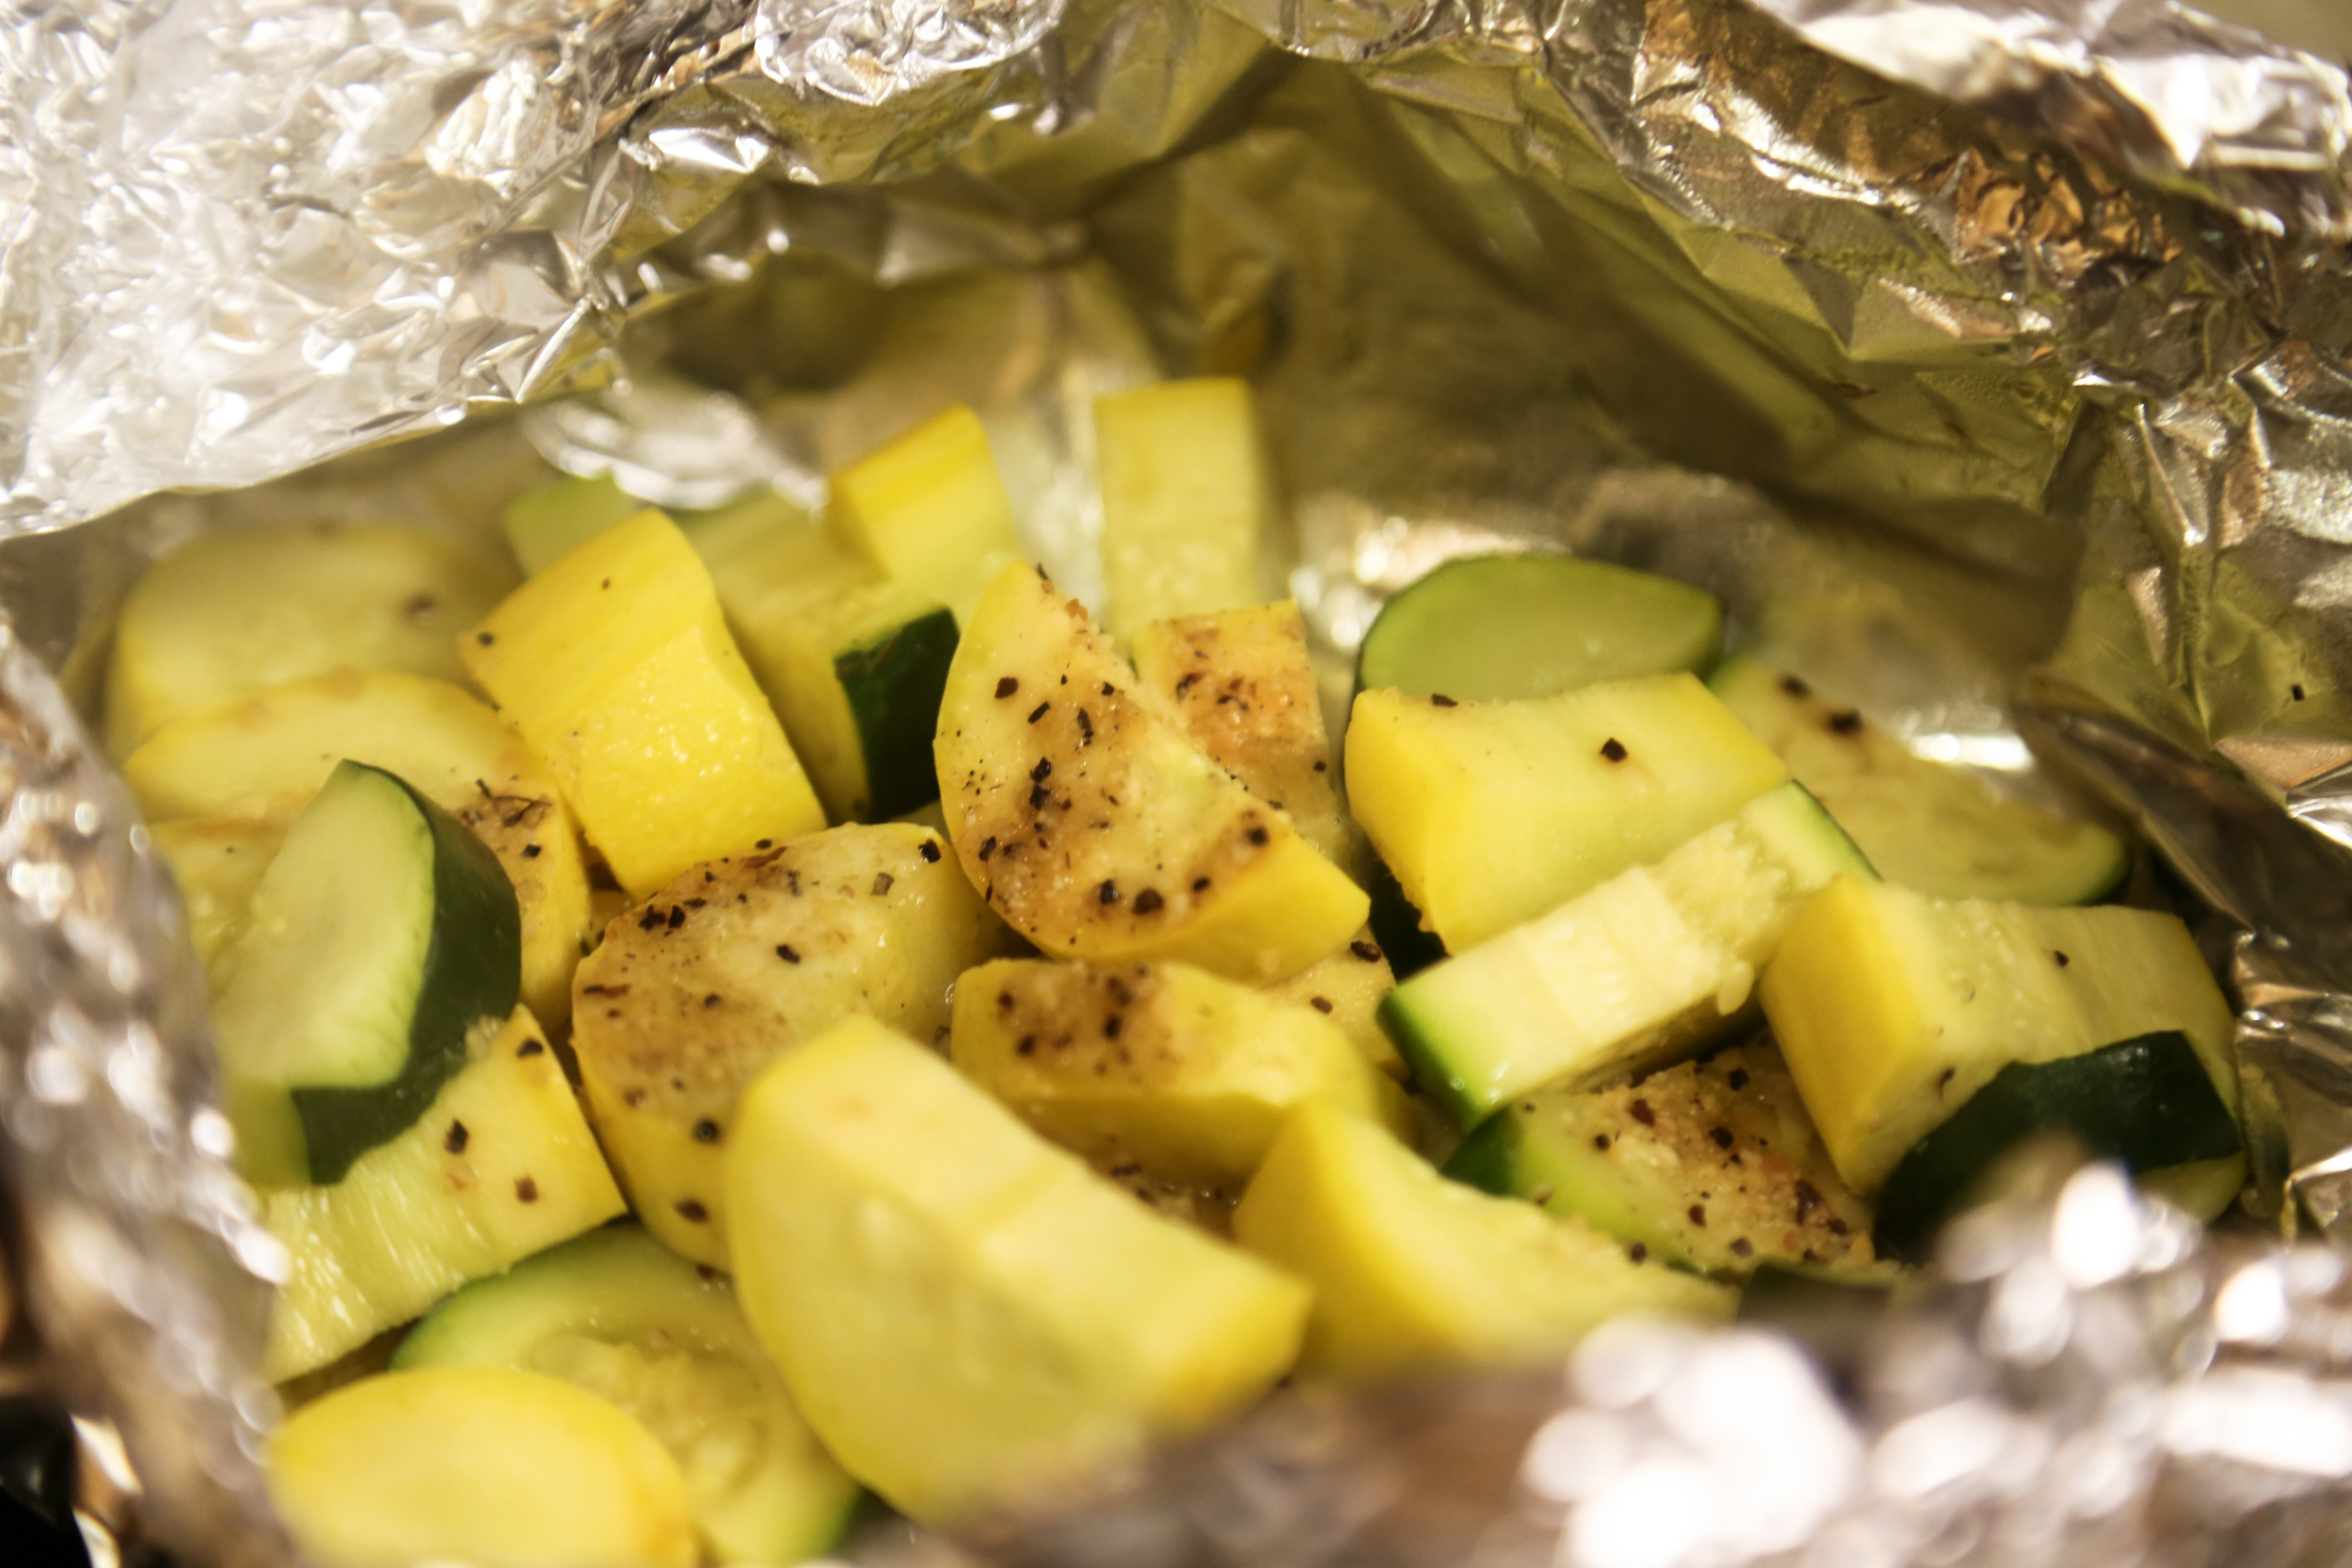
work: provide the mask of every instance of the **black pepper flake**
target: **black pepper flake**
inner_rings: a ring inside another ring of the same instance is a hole
[[[1440,708],[1451,709],[1459,705],[1456,700],[1449,696],[1442,694],[1433,694],[1430,699],[1432,705]]]
[[[1028,801],[1030,808],[1034,810],[1040,810],[1052,799],[1050,790],[1041,784],[1033,786]]]
[[[709,1210],[699,1200],[688,1198],[677,1201],[674,1206],[679,1216],[691,1224],[701,1224],[708,1221]]]
[[[1119,1015],[1113,1014],[1105,1018],[1102,1027],[1103,1038],[1116,1040],[1119,1037],[1123,1021]]]
[[[1863,727],[1863,719],[1857,710],[1847,710],[1832,714],[1827,721],[1828,729],[1832,732],[1841,735],[1852,735],[1859,732]]]
[[[1156,889],[1145,889],[1137,894],[1132,903],[1133,911],[1139,915],[1148,915],[1159,912],[1165,903],[1162,896]]]
[[[1718,1148],[1728,1150],[1732,1145],[1734,1141],[1733,1133],[1727,1128],[1718,1126],[1709,1130],[1709,1136]]]
[[[1781,683],[1783,690],[1792,697],[1802,699],[1811,695],[1811,689],[1809,684],[1795,675],[1788,675],[1783,678]]]
[[[1956,1068],[1948,1067],[1938,1077],[1936,1083],[1937,1092],[1940,1098],[1946,1087],[1952,1081],[1956,1075]]]
[[[1053,765],[1051,758],[1041,758],[1029,772],[1029,776],[1034,783],[1041,783],[1052,774]]]
[[[462,1121],[453,1119],[445,1135],[444,1143],[445,1150],[452,1155],[462,1154],[468,1146],[470,1132]]]
[[[1106,698],[1117,696],[1117,689],[1113,684],[1107,681],[1100,685],[1100,694]]]
[[[1824,1224],[1832,1235],[1843,1237],[1849,1234],[1849,1225],[1842,1218],[1832,1215]]]
[[[1271,840],[1268,829],[1261,825],[1251,828],[1247,836],[1250,843],[1255,846],[1264,847]]]
[[[2070,957],[2063,951],[2053,949],[2053,956],[2058,966],[2062,968],[2069,966]]]
[[[1076,712],[1076,724],[1080,733],[1082,745],[1090,744],[1094,735],[1094,728],[1089,713],[1083,708]]]
[[[516,1196],[521,1203],[531,1204],[537,1202],[540,1194],[538,1185],[532,1177],[526,1175],[517,1179],[515,1184]]]
[[[762,837],[755,842],[755,848],[764,850],[772,847],[772,838]]]
[[[1017,1054],[1026,1057],[1034,1053],[1036,1044],[1036,1037],[1033,1034],[1023,1036],[1015,1047]]]
[[[1735,1068],[1727,1076],[1727,1086],[1735,1091],[1743,1089],[1749,1080],[1749,1076],[1745,1069]]]
[[[1202,671],[1191,671],[1181,678],[1174,687],[1174,694],[1181,697],[1202,679]]]
[[[1381,962],[1383,956],[1382,951],[1372,942],[1365,940],[1357,940],[1349,943],[1349,952],[1363,962],[1371,963]]]
[[[1611,1145],[1611,1140],[1605,1132],[1595,1135],[1592,1141],[1594,1148],[1599,1152],[1606,1152]]]
[[[703,1118],[697,1121],[692,1127],[692,1134],[696,1141],[704,1143],[717,1143],[720,1137],[720,1128],[714,1119]]]
[[[718,993],[706,994],[703,999],[703,1005],[706,1009],[715,1008],[722,1005],[722,996]]]
[[[1191,890],[1196,894],[1206,889],[1211,886],[1211,879],[1205,876],[1196,878],[1191,885]]]
[[[534,842],[527,844],[522,851],[523,858],[536,858],[542,853],[541,846]]]
[[[673,930],[681,927],[687,918],[685,905],[673,905],[666,922],[667,928]]]
[[[1033,725],[1038,722],[1050,709],[1050,701],[1039,703],[1035,709],[1031,711],[1027,718],[1027,722]]]
[[[1329,998],[1319,995],[1309,997],[1309,1005],[1318,1012],[1327,1015],[1333,1013],[1335,1005]]]
[[[476,640],[478,645],[485,647],[492,646],[495,641],[495,635],[485,631],[476,633]]]
[[[1600,749],[1600,754],[1611,763],[1621,763],[1629,755],[1627,750],[1622,743],[1612,736],[1604,741]]]
[[[1694,1226],[1703,1229],[1706,1224],[1706,1217],[1704,1206],[1694,1203],[1686,1211],[1688,1217]]]
[[[544,1042],[533,1037],[525,1039],[519,1047],[516,1054],[519,1058],[527,1058],[542,1053],[546,1048]]]
[[[994,836],[990,836],[983,840],[977,853],[977,858],[984,863],[990,860],[996,851],[998,841]]]
[[[1646,1127],[1654,1126],[1655,1117],[1654,1110],[1646,1100],[1637,1098],[1631,1102],[1630,1112],[1635,1121]]]
[[[938,840],[927,838],[921,845],[919,851],[922,859],[927,863],[938,863],[941,858],[941,851]]]
[[[1738,1237],[1731,1242],[1730,1248],[1734,1255],[1742,1258],[1749,1257],[1753,1251],[1753,1244],[1744,1237]]]
[[[994,695],[999,700],[1008,699],[1019,690],[1019,681],[1017,678],[1010,675],[1000,678],[996,684]]]
[[[2290,689],[2292,700],[2299,702],[2305,700],[2306,694],[2305,687],[2300,683],[2294,683]]]
[[[1635,1242],[1628,1247],[1628,1258],[1637,1265],[1645,1262],[1648,1255],[1646,1247],[1643,1243]]]
[[[878,897],[886,895],[890,891],[895,883],[895,879],[892,874],[884,871],[877,873],[871,885],[871,895]]]
[[[1097,889],[1097,900],[1099,904],[1107,906],[1116,904],[1119,898],[1114,879],[1105,879]]]
[[[785,963],[796,965],[802,962],[801,956],[792,945],[779,942],[774,950],[778,957]]]
[[[641,918],[638,923],[641,930],[652,930],[660,927],[664,922],[665,918],[658,910],[649,907],[646,911]]]
[[[1801,1224],[1811,1209],[1821,1205],[1823,1201],[1819,1192],[1810,1182],[1800,1179],[1792,1189],[1796,1205],[1796,1216]]]

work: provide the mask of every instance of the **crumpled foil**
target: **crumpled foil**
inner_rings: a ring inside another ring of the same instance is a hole
[[[251,1464],[273,1400],[249,1371],[273,1251],[220,1159],[194,981],[170,896],[60,691],[89,710],[111,614],[140,563],[196,529],[333,515],[475,531],[549,462],[692,508],[764,482],[815,503],[826,468],[950,400],[979,407],[1038,553],[1082,594],[1096,584],[1086,410],[1095,393],[1164,373],[1252,375],[1296,500],[1294,591],[1336,660],[1389,591],[1443,556],[1501,540],[1540,541],[1675,573],[1724,593],[1741,638],[1849,695],[1931,754],[1993,769],[2021,790],[2087,788],[2137,823],[2237,990],[2254,1144],[2249,1212],[2352,1243],[2352,602],[2347,22],[2327,0],[2231,0],[2218,20],[2158,0],[654,0],[635,5],[37,0],[0,12],[0,763],[10,774],[0,833],[0,1120],[10,1212],[0,1399],[72,1418],[80,1521],[103,1549],[159,1540],[191,1563],[282,1557]],[[1877,1331],[1818,1341],[1612,1330],[1558,1378],[1445,1385],[1371,1402],[1292,1401],[1079,1511],[983,1535],[961,1549],[1018,1563],[1131,1558],[1595,1563],[2339,1561],[2352,1458],[2351,1300],[2336,1250],[2192,1233],[2097,1173],[2038,1176],[1954,1233],[1939,1282]],[[954,1555],[943,1542],[877,1539],[874,1560]]]

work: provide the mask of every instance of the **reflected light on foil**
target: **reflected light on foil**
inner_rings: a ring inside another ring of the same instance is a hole
[[[1715,1478],[1706,1467],[1682,1458],[1663,1458],[1636,1464],[1578,1508],[1568,1530],[1563,1561],[1579,1568],[1674,1568],[1708,1541],[1716,1518]]]
[[[2179,1385],[2172,1392],[2162,1422],[2162,1440],[2176,1455],[2220,1458],[2307,1476],[2335,1478],[2352,1476],[2352,1404],[2343,1384],[2308,1380],[2300,1374],[2256,1368],[2233,1368],[2213,1372],[2196,1383]]]
[[[1536,1434],[1522,1462],[1521,1480],[1536,1495],[1550,1502],[1573,1502],[1592,1494],[1622,1472],[1631,1456],[1631,1443],[1622,1424],[1598,1413],[1572,1409],[1550,1419]]]
[[[1990,1468],[2019,1436],[2017,1423],[1998,1407],[1981,1400],[1964,1400],[1912,1416],[1889,1429],[1880,1439],[1870,1461],[1871,1473],[1879,1489],[1895,1497],[1919,1499],[1981,1474]]]
[[[2127,1176],[2116,1166],[2097,1163],[2076,1173],[2061,1193],[2053,1225],[2053,1248],[2058,1271],[2074,1287],[2086,1289],[2121,1278],[2133,1270],[2141,1252],[2141,1208]]]
[[[2224,1342],[2264,1345],[2277,1342],[2292,1322],[2284,1271],[2281,1260],[2273,1258],[2249,1265],[2231,1277],[2218,1293],[2213,1310],[2215,1331]]]
[[[1697,1336],[1685,1326],[1633,1317],[1616,1320],[1596,1330],[1579,1345],[1571,1363],[1571,1381],[1577,1392],[1591,1404],[1604,1408],[1623,1408],[1648,1397],[1662,1388],[1685,1360]]]

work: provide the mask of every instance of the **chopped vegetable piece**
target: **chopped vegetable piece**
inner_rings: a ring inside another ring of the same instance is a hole
[[[1261,557],[1279,529],[1279,507],[1249,384],[1237,378],[1205,378],[1148,385],[1097,398],[1094,407],[1095,441],[1104,513],[1102,546],[1108,602],[1106,622],[1116,636],[1130,638],[1150,621],[1234,609],[1263,599]]]
[[[1677,671],[1706,672],[1719,648],[1722,614],[1715,595],[1680,582],[1600,561],[1539,552],[1459,558],[1437,567],[1389,599],[1365,637],[1358,658],[1358,689],[1396,688],[1410,697],[1443,693],[1463,700],[1483,701],[1545,697],[1598,683]]]
[[[976,609],[951,667],[936,750],[945,814],[963,870],[1009,923],[1053,955],[1098,963],[1175,960],[1252,982],[1280,980],[1339,949],[1365,921],[1367,898],[1280,814],[1256,800],[1189,740],[1165,700],[1139,685],[1085,616],[1033,567],[1014,566],[999,578]]]
[[[761,837],[784,838],[824,826],[817,797],[729,634],[709,575],[674,523],[649,510],[591,539],[517,590],[461,641],[467,666],[555,779],[622,886],[642,897],[701,860],[747,848]]]
[[[1027,1129],[931,1052],[859,1017],[776,1061],[745,1095],[728,1173],[738,1286],[745,1310],[812,1426],[852,1473],[921,1523],[963,1519],[1097,1467],[1134,1458],[1145,1443],[1191,1433],[1246,1406],[1286,1370],[1297,1350],[1308,1297],[1298,1281],[1144,1208]]]
[[[1345,1381],[1388,1377],[1458,1366],[1536,1361],[1563,1351],[1606,1319],[1633,1310],[1727,1318],[1736,1300],[1726,1289],[1656,1263],[1638,1263],[1617,1243],[1578,1220],[1558,1220],[1518,1200],[1494,1197],[1443,1177],[1379,1127],[1318,1101],[1295,1111],[1234,1214],[1234,1233],[1243,1245],[1306,1277],[1316,1289],[1301,1372]]]
[[[1308,1006],[1330,1020],[1370,1062],[1392,1078],[1402,1080],[1410,1077],[1410,1068],[1378,1021],[1378,1007],[1396,984],[1385,952],[1368,926],[1336,953],[1284,980],[1263,988],[1269,996]]]
[[[501,528],[526,575],[534,575],[588,539],[634,517],[644,510],[644,503],[627,495],[609,475],[590,478],[566,477],[538,487],[509,501],[500,511]]]
[[[995,574],[1020,554],[1013,520],[983,428],[971,408],[957,405],[832,475],[826,521],[841,538],[891,578],[916,593],[951,606],[961,623],[968,625],[972,606]]]
[[[1449,952],[1459,953],[1669,850],[1787,779],[1787,769],[1692,677],[1677,673],[1590,687],[1554,697],[1489,704],[1407,696],[1390,689],[1360,693],[1345,742],[1350,807],[1402,886]]]
[[[238,817],[216,817],[155,824],[150,830],[154,848],[167,865],[185,908],[191,938],[200,961],[210,972],[244,928],[252,896],[285,834],[281,826],[266,821]]]

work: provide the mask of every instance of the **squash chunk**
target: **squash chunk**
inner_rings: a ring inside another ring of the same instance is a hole
[[[468,668],[549,769],[621,884],[641,898],[701,860],[748,848],[761,837],[781,839],[824,826],[824,815],[812,786],[730,636],[708,573],[676,525],[656,510],[588,539],[517,590],[460,643]]]
[[[1234,1214],[1234,1236],[1244,1246],[1308,1279],[1317,1291],[1300,1371],[1340,1380],[1376,1379],[1461,1366],[1536,1361],[1559,1353],[1612,1316],[1636,1310],[1727,1318],[1735,1299],[1727,1289],[1654,1262],[1635,1262],[1616,1242],[1578,1220],[1559,1220],[1517,1199],[1494,1197],[1446,1179],[1375,1125],[1312,1101],[1295,1112]]]
[[[1112,1168],[1130,1160],[1162,1180],[1235,1192],[1254,1173],[1290,1109],[1310,1099],[1324,1100],[1408,1136],[1414,1118],[1403,1093],[1319,1013],[1179,963],[1100,969],[1011,959],[971,970],[959,984],[951,1049],[955,1065],[1055,1143]]]
[[[187,918],[191,938],[201,963],[210,971],[246,925],[252,896],[284,836],[283,825],[238,816],[159,823],[151,827],[152,841],[177,885]]]
[[[1353,812],[1407,896],[1451,952],[1460,953],[1633,868],[1653,861],[1788,778],[1788,769],[1693,676],[1678,672],[1588,687],[1546,698],[1482,703],[1407,696],[1393,689],[1367,689],[1357,697],[1346,742],[1347,778]]]
[[[1344,949],[1279,983],[1265,987],[1267,995],[1308,1006],[1326,1016],[1378,1068],[1401,1082],[1412,1077],[1410,1068],[1379,1021],[1379,1008],[1397,984],[1391,961],[1366,927]]]
[[[1201,378],[1138,387],[1096,399],[1094,424],[1104,514],[1103,550],[1110,630],[1126,638],[1154,620],[1232,609],[1260,601],[1261,556],[1273,543],[1280,512],[1250,385],[1238,378]]]
[[[1166,701],[1139,683],[1085,615],[1034,568],[1017,564],[1001,574],[978,605],[950,671],[936,748],[944,811],[962,868],[1007,921],[1052,955],[1103,963],[1172,959],[1252,982],[1283,979],[1339,948],[1365,921],[1368,898],[1300,834],[1285,815],[1258,801],[1193,744]]]
[[[522,742],[480,700],[445,682],[398,673],[342,671],[259,689],[236,701],[168,723],[124,763],[124,773],[144,814],[159,825],[188,818],[247,818],[276,834],[291,822],[342,759],[362,762],[394,773],[466,824],[497,856],[515,890],[522,919],[522,999],[547,1027],[559,1026],[569,1015],[572,972],[592,927],[587,872],[576,826],[553,781]],[[218,904],[226,884],[214,882],[204,913],[241,922],[242,902],[233,911]]]
[[[730,1260],[722,1164],[740,1091],[772,1058],[859,1012],[928,1041],[943,1037],[950,1021],[949,992],[961,971],[1003,951],[1011,935],[985,908],[930,829],[907,824],[839,826],[763,851],[693,868],[640,909],[621,915],[577,973],[572,1043],[591,1114],[606,1150],[648,1229],[688,1258],[724,1268]]]
[[[1020,552],[1012,513],[982,423],[970,408],[959,404],[831,475],[827,524],[890,578],[919,594],[948,604],[963,622],[987,583]]]
[[[1036,1135],[932,1053],[861,1017],[777,1060],[747,1092],[728,1161],[737,1286],[748,1318],[782,1370],[804,1416],[845,1468],[920,1523],[958,1521],[1102,1465],[1131,1459],[1150,1441],[1186,1435],[1245,1407],[1289,1367],[1308,1304],[1297,1280],[1144,1208]]]

